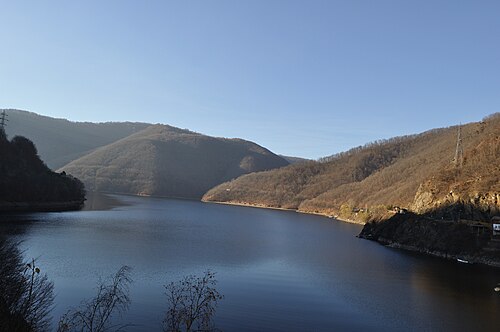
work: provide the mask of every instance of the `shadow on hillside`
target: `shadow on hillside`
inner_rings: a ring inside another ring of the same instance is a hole
[[[486,223],[490,223],[493,217],[500,216],[500,212],[496,207],[482,206],[467,202],[456,202],[456,203],[444,205],[420,215],[422,217],[433,219],[448,221],[453,221],[457,222],[462,221],[477,221]]]
[[[363,238],[377,241],[384,244],[443,257],[448,258],[453,258],[469,256],[481,256],[482,258],[500,261],[500,250],[494,246],[494,241],[490,211],[476,209],[472,209],[464,204],[452,204],[421,215],[409,212],[403,213],[397,213],[385,220],[377,222],[372,222],[365,225],[359,236]]]

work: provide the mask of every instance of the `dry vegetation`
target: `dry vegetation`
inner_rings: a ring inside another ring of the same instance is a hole
[[[499,139],[500,127],[500,116],[498,113],[485,118],[483,122],[467,124],[461,127],[464,153],[464,164],[458,172],[452,162],[455,152],[458,126],[428,131],[418,135],[399,137],[388,140],[371,143],[315,162],[293,165],[276,170],[245,175],[235,180],[220,185],[207,192],[203,199],[207,201],[214,201],[251,204],[262,206],[297,209],[306,212],[320,213],[365,221],[383,216],[393,206],[411,208],[420,185],[435,184],[441,193],[434,198],[438,202],[452,188],[460,189],[458,195],[464,197],[498,194],[500,145]]]

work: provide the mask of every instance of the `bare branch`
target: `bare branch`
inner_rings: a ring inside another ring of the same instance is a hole
[[[130,276],[131,268],[127,266],[122,266],[116,274],[114,275],[109,284],[103,282],[98,286],[97,295],[93,299],[83,302],[79,308],[68,311],[59,321],[58,332],[86,331],[91,332],[100,332],[112,330],[118,331],[129,325],[109,325],[110,318],[115,314],[121,314],[127,310],[130,304],[129,291],[129,286],[132,281]]]
[[[164,331],[174,332],[185,331],[192,331],[194,325],[198,331],[215,331],[212,320],[217,304],[223,297],[215,288],[217,282],[215,278],[215,273],[207,270],[201,278],[194,275],[189,275],[176,282],[172,282],[165,286],[167,298],[170,306],[166,313],[164,321]]]

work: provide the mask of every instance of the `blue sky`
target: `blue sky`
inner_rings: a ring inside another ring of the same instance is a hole
[[[0,108],[16,108],[77,121],[141,121],[168,124],[216,136],[240,137],[254,141],[278,153],[311,158],[325,156],[378,139],[420,132],[428,129],[479,120],[489,114],[500,111],[500,1],[355,1],[249,1],[0,1]]]

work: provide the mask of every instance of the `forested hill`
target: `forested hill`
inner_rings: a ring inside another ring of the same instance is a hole
[[[10,109],[6,111],[9,121],[6,130],[7,135],[11,137],[18,135],[26,137],[35,143],[41,158],[52,169],[57,169],[99,147],[109,144],[143,129],[151,125],[146,123],[120,122],[93,123],[89,122],[76,122],[44,116],[35,113],[19,110]]]
[[[123,139],[103,147],[70,163],[61,169],[78,177],[84,182],[87,189],[91,190],[120,193],[190,198],[201,198],[206,191],[218,184],[246,173],[272,169],[288,165],[287,161],[255,143],[239,139],[216,138],[165,125],[154,125]]]
[[[459,168],[452,163],[456,150],[458,126],[433,130],[416,135],[402,137],[376,142],[315,162],[297,164],[276,170],[245,175],[232,181],[219,185],[206,193],[202,200],[271,207],[288,208],[302,211],[319,213],[357,220],[362,222],[379,217],[395,206],[418,210],[433,208],[451,201],[459,201],[474,205],[482,205],[487,214],[491,215],[500,212],[499,168],[500,152],[500,113],[496,113],[479,122],[461,126],[461,134],[464,159]]]
[[[25,137],[17,136],[9,141],[2,128],[0,131],[0,211],[35,211],[79,209],[85,200],[85,193],[83,185],[79,180],[69,175],[53,173],[38,157],[36,148],[32,142]]]

